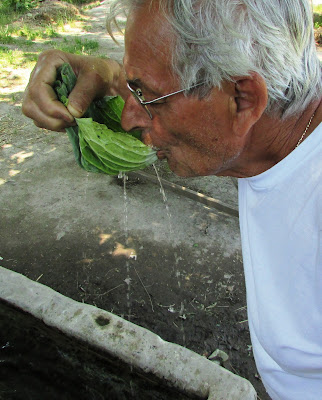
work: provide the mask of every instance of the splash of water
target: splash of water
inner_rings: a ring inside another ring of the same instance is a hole
[[[162,196],[163,200],[166,210],[168,218],[169,225],[170,237],[173,235],[172,222],[172,218],[168,202],[164,188],[162,184],[162,182],[155,164],[153,164],[154,169],[158,180],[160,185],[160,192]]]
[[[124,213],[124,231],[125,241],[125,245],[127,248],[129,244],[128,235],[128,201],[127,196],[126,183],[128,179],[128,176],[124,173],[120,173],[118,178],[123,178],[123,191]],[[128,258],[126,258],[126,273],[127,277],[124,281],[127,285],[127,290],[126,297],[127,301],[128,319],[130,322],[131,318],[131,288],[130,267],[130,262]]]
[[[86,177],[85,184],[85,188],[84,192],[85,202],[87,202],[87,191],[89,184],[89,172],[87,172]],[[87,242],[88,235],[88,231],[86,228],[85,230],[85,242]],[[85,252],[83,252],[83,259],[86,259],[87,257]],[[85,225],[86,227],[86,224]]]
[[[160,185],[160,190],[166,210],[168,218],[170,239],[172,244],[172,247],[175,248],[174,243],[173,236],[172,222],[172,218],[167,197],[166,196],[164,188],[162,184],[162,181],[159,174],[155,164],[153,164],[154,169],[158,180]],[[182,300],[180,306],[179,312],[179,316],[181,319],[181,328],[183,344],[185,345],[186,341],[186,337],[185,333],[184,324],[183,322],[186,318],[185,311],[185,307],[184,300]],[[178,257],[177,253],[174,251],[175,261],[175,268],[174,273],[177,280],[177,284],[179,289],[181,288],[181,273],[178,266],[181,257]]]
[[[128,178],[127,173],[120,172],[118,176],[119,180],[123,178],[123,192],[124,214],[124,227],[125,245],[127,248],[129,244],[128,235],[128,202],[126,185]],[[126,258],[126,272],[127,278],[123,281],[126,283],[127,287],[126,295],[127,303],[128,316],[128,320],[131,321],[132,304],[131,297],[131,283],[132,279],[130,277],[130,263],[129,258]],[[130,387],[132,396],[134,396],[134,389],[132,383],[132,379],[130,379]],[[133,366],[131,362],[130,365],[131,373],[133,370]]]

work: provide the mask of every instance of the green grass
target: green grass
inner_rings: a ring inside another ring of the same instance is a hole
[[[18,18],[20,14],[16,12],[13,10],[7,8],[2,2],[0,5],[0,26],[4,26],[10,24],[10,23]]]
[[[78,38],[79,37],[75,37],[72,39],[68,39],[64,38],[63,42],[53,42],[53,47],[60,50],[71,53],[76,54],[83,54],[90,55],[97,51],[99,47],[99,45],[98,41],[91,40]]]
[[[42,29],[32,28],[26,25],[21,28],[16,30],[16,34],[21,37],[25,37],[28,40],[33,41],[37,39],[43,39],[50,38],[59,37],[59,35],[52,25],[48,25]]]
[[[322,14],[322,4],[318,4],[320,5],[315,5],[313,6],[313,10],[315,13],[319,13]]]
[[[12,49],[6,46],[0,45],[0,67],[17,66],[32,67],[35,62],[37,61],[40,51],[29,51],[21,50],[22,46],[18,49]],[[78,38],[77,37],[69,38],[64,38],[63,41],[48,41],[44,42],[48,47],[57,49],[74,54],[90,55],[97,51],[99,47],[99,43],[97,41]],[[10,44],[21,44],[21,39],[10,37]],[[22,44],[31,43],[33,42],[25,40]],[[0,43],[4,43],[3,42],[0,37]],[[9,41],[4,41],[6,45]]]
[[[27,52],[20,50],[14,50],[0,45],[0,67],[17,66],[22,67],[32,67],[36,62],[38,57],[38,53],[34,52]]]
[[[0,43],[3,44],[14,44],[16,43],[16,39],[11,36],[11,32],[8,29],[0,27]]]
[[[18,20],[21,16],[27,13],[29,9],[36,7],[40,3],[39,0],[0,0],[0,29],[6,26],[10,26],[13,22]],[[68,10],[62,10],[59,14],[55,16],[56,20],[54,22],[57,27],[62,27],[67,23],[71,23],[76,20],[81,20],[80,16],[75,16],[68,12]],[[94,2],[87,0],[67,0],[67,2],[78,6],[84,4],[92,3],[86,6],[90,8],[93,3],[93,8],[101,3],[99,2]],[[49,26],[46,29],[48,35]],[[41,35],[37,32],[38,37]],[[17,3],[20,7],[16,7]],[[51,29],[53,30],[53,26]]]
[[[20,15],[35,7],[39,5],[40,1],[38,0],[1,0],[0,9],[0,26],[3,20],[8,22],[12,18],[12,14]],[[94,7],[100,4],[100,1],[86,0],[64,0],[67,2],[74,5],[79,6],[84,5],[89,8]]]
[[[40,39],[56,38],[60,36],[51,25],[43,28],[42,30],[34,28],[34,29],[27,26],[22,27],[13,29],[8,27],[9,26],[3,27],[0,26],[0,44],[9,44],[7,45],[13,44],[23,46],[31,46],[35,40]]]
[[[72,26],[74,22],[82,21],[84,19],[78,15],[74,15],[65,10],[61,10],[61,12],[57,15],[55,16],[55,20],[54,22],[56,26],[62,29],[63,29],[66,24],[68,24]]]
[[[102,1],[88,0],[64,0],[69,3],[77,6],[86,5],[90,5],[94,2],[95,3],[94,7],[100,4],[101,2]]]
[[[36,62],[40,52],[34,42],[38,40],[44,41],[41,46],[42,50],[46,48],[56,48],[70,53],[91,55],[99,49],[99,45],[98,41],[75,37],[61,38],[63,34],[59,34],[58,31],[63,33],[65,24],[72,25],[75,20],[80,21],[81,19],[79,15],[74,17],[63,10],[56,18],[54,23],[39,27],[33,27],[27,24],[20,26],[12,23],[17,20],[31,8],[39,4],[39,0],[0,0],[0,68],[11,66],[22,66],[30,69]],[[89,9],[99,5],[100,1],[84,0],[66,0],[70,3],[79,6],[83,9]],[[58,40],[51,40],[54,38],[58,38]]]
[[[96,1],[94,2],[89,3],[91,4],[87,4],[82,7],[82,10],[91,10],[91,9],[99,6],[101,2],[102,1]]]
[[[322,14],[315,14],[314,19],[314,28],[318,29],[318,28],[322,26]]]
[[[15,59],[15,51],[14,51],[3,46],[0,46],[0,66],[4,66],[11,65],[14,63]]]
[[[314,12],[313,16],[314,26],[316,29],[320,27],[322,27],[322,4],[318,5],[313,6],[313,12]]]

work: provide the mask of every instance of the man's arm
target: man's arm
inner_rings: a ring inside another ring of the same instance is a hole
[[[25,92],[22,110],[24,114],[34,120],[36,126],[56,131],[62,131],[69,126],[74,125],[74,117],[81,117],[93,100],[108,95],[120,95],[124,97],[127,95],[125,77],[122,65],[111,59],[104,59],[87,56],[74,55],[57,50],[50,50],[44,52],[40,55],[37,63],[31,74],[29,82]],[[70,63],[77,77],[77,82],[75,87],[69,97],[69,101],[68,108],[64,107],[58,100],[53,88],[56,77],[58,67],[66,62]]]

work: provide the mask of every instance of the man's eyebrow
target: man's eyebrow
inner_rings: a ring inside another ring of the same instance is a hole
[[[143,83],[139,78],[136,78],[132,79],[126,79],[126,81],[130,84],[139,85],[137,86],[142,85],[143,85]]]

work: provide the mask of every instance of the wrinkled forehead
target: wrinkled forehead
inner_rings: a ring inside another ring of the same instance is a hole
[[[156,5],[140,7],[132,10],[128,17],[125,33],[125,45],[124,66],[127,75],[137,74],[141,75],[134,77],[143,79],[145,75],[150,76],[158,75],[160,77],[167,78],[167,80],[172,79],[172,56],[175,40],[175,35],[168,21]],[[131,79],[135,76],[128,76]]]

